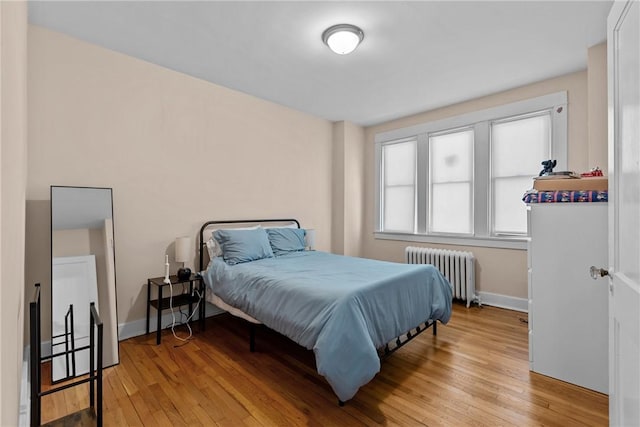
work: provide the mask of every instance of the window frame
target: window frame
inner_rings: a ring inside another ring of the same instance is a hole
[[[416,198],[417,191],[418,173],[417,147],[418,143],[417,138],[410,137],[392,141],[382,145],[384,146],[407,143],[415,143],[415,159],[413,179],[414,179],[413,185],[414,191],[414,208],[413,229],[416,230],[416,221],[417,217],[416,210],[417,203]],[[381,190],[379,191],[380,203],[380,214],[381,222],[380,226],[381,228],[384,214],[385,204],[383,193],[383,191],[389,187],[385,182],[384,167],[384,163],[385,161],[383,151],[383,146],[380,146],[380,162],[379,166],[381,179],[379,183]],[[391,233],[403,233],[402,231],[392,230]]]
[[[432,180],[431,155],[432,146],[430,144],[431,138],[441,136],[450,135],[455,133],[471,131],[473,135],[471,139],[475,138],[475,132],[473,126],[466,126],[458,128],[450,129],[438,132],[431,132],[426,135],[427,144],[428,160],[427,167],[427,182],[424,189],[427,193],[426,226],[426,234],[437,236],[449,236],[468,237],[474,235],[474,225],[473,221],[474,215],[474,203],[475,199],[474,192],[475,185],[474,178],[474,173],[475,165],[473,160],[474,158],[475,144],[472,140],[471,151],[471,173],[470,182],[471,186],[470,203],[471,217],[470,232],[467,233],[463,232],[458,233],[437,231],[433,231],[433,224],[431,216],[433,212],[433,198],[431,192],[433,184]],[[417,218],[415,222],[419,222]]]
[[[491,167],[491,122],[547,110],[551,111],[551,158],[557,160],[556,170],[567,170],[568,137],[567,132],[567,91],[555,93],[424,123],[379,133],[374,136],[375,150],[375,158],[374,237],[378,239],[503,248],[518,249],[526,249],[528,235],[494,235],[493,230]],[[474,131],[473,162],[473,197],[472,204],[473,234],[467,235],[428,232],[428,178],[429,152],[428,141],[430,135],[471,127]],[[401,233],[382,230],[382,177],[381,154],[383,145],[413,138],[417,139],[417,154],[415,214],[414,223],[416,224],[413,233]]]
[[[514,115],[499,119],[488,120],[489,130],[489,146],[489,186],[488,191],[490,203],[489,205],[490,235],[493,237],[529,237],[528,232],[524,233],[501,231],[496,231],[496,218],[494,214],[495,206],[496,202],[494,198],[495,186],[495,177],[493,171],[494,167],[493,156],[493,140],[492,138],[493,126],[497,124],[511,123],[536,117],[549,116],[550,120],[550,132],[547,150],[548,150],[551,156],[553,153],[553,137],[552,133],[553,121],[553,110],[549,108],[522,114]]]

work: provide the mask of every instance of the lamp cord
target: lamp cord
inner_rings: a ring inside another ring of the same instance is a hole
[[[189,331],[189,335],[185,338],[180,337],[176,334],[175,329],[176,323],[176,319],[173,306],[173,285],[170,280],[169,283],[170,291],[169,306],[172,317],[172,321],[171,328],[173,336],[177,339],[185,342],[190,340],[193,336],[193,332],[189,324],[194,315],[198,312],[198,309],[202,299],[202,296],[197,288],[193,291],[198,295],[198,299],[195,307],[192,312],[190,316],[187,317],[185,323]],[[184,289],[184,282],[183,284],[183,291]]]

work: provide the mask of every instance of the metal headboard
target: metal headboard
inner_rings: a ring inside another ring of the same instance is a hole
[[[199,244],[200,248],[199,253],[199,272],[203,270],[204,258],[204,251],[206,247],[206,242],[204,239],[204,233],[206,228],[212,225],[248,224],[259,224],[270,223],[274,224],[279,223],[295,223],[298,228],[300,228],[300,224],[298,220],[290,218],[285,219],[260,219],[238,220],[209,221],[205,222],[200,229],[199,236]]]

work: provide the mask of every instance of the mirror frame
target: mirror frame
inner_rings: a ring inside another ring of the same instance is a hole
[[[50,328],[51,338],[51,355],[53,356],[53,338],[54,330],[53,313],[54,287],[53,283],[54,279],[53,275],[54,265],[54,204],[53,200],[54,194],[54,189],[106,190],[109,192],[109,200],[111,212],[112,238],[112,246],[111,250],[113,259],[113,288],[115,317],[112,322],[115,322],[115,361],[109,364],[105,361],[103,352],[103,369],[120,364],[119,339],[119,329],[117,303],[117,281],[116,264],[115,260],[116,256],[115,227],[113,201],[113,189],[109,187],[68,186],[60,185],[50,185],[50,268],[51,280],[50,284],[51,322]],[[67,380],[74,377],[72,374],[62,379],[53,380],[53,358],[52,356],[51,377],[52,383],[56,383]],[[103,351],[114,348],[111,343],[103,342]],[[97,307],[104,323],[105,317],[100,311],[99,300]],[[86,374],[78,374],[77,376]]]

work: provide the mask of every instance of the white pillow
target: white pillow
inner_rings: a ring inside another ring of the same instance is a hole
[[[220,246],[213,236],[213,233],[219,229],[211,229],[210,237],[206,244],[209,255],[209,259],[211,260],[215,257],[222,256],[223,254],[222,250]],[[234,228],[222,228],[225,230],[252,230],[260,228],[260,225],[255,225],[257,226]]]
[[[299,228],[297,224],[295,223],[290,223],[292,224],[282,225],[284,226],[279,226],[265,227],[266,230],[270,229],[281,228]]]
[[[219,255],[216,254],[218,250],[217,248],[217,244],[214,238],[210,236],[210,239],[205,242],[209,257],[210,260]]]

